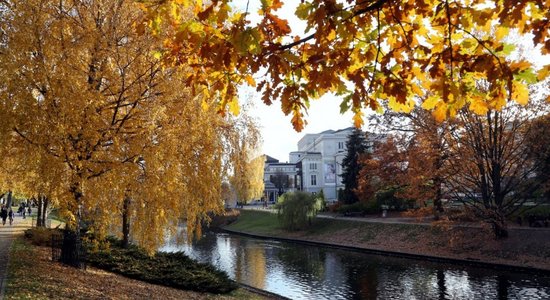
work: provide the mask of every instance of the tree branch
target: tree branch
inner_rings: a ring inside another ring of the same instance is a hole
[[[359,15],[376,10],[382,7],[382,5],[391,0],[379,0],[369,5],[356,11],[350,16],[348,20],[353,18]],[[317,33],[317,32],[314,33],[309,35],[297,41],[279,47],[279,50],[284,51],[282,50],[287,50],[301,44],[306,42],[314,38]]]

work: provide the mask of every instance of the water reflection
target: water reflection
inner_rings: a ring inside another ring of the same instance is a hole
[[[207,232],[201,240],[191,245],[178,246],[170,241],[161,251],[184,251],[189,255],[201,261],[210,263],[225,271],[235,280],[294,299],[493,299],[550,299],[550,277],[465,267],[366,254],[355,252],[283,242],[254,239],[242,236]]]

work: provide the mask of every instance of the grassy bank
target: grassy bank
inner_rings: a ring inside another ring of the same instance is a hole
[[[311,226],[305,230],[288,232],[282,229],[276,214],[263,211],[249,211],[243,210],[237,221],[225,227],[226,229],[259,235],[295,239],[377,250],[469,260],[477,260],[485,262],[537,268],[550,270],[550,230],[524,229],[511,229],[509,238],[502,240],[495,240],[489,228],[483,227],[479,228],[465,227],[447,223],[428,226],[413,223],[407,224],[396,224],[374,223],[333,219],[318,218],[314,219]]]
[[[56,262],[51,262],[51,248],[32,245],[27,239],[22,237],[15,240],[12,246],[8,271],[8,280],[5,292],[5,299],[229,299],[267,299],[261,296],[242,289],[238,289],[226,295],[218,295],[184,290],[148,283],[90,267],[85,270],[68,267]]]
[[[357,241],[367,241],[372,240],[383,233],[403,234],[414,243],[414,238],[420,231],[428,231],[434,235],[441,235],[441,230],[435,227],[427,227],[422,225],[412,224],[392,224],[370,223],[336,219],[318,218],[313,219],[310,227],[304,230],[291,232],[287,231],[282,228],[278,219],[277,214],[263,211],[242,210],[239,219],[235,222],[225,227],[226,229],[261,235],[284,237],[290,237],[297,236],[313,238],[320,238],[338,233],[351,231],[358,232]]]

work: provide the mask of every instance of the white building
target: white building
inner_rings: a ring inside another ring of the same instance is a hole
[[[277,199],[282,193],[295,191],[298,183],[296,164],[294,163],[282,163],[278,160],[265,154],[266,160],[264,170],[264,195],[266,200],[270,202],[276,202]]]
[[[284,192],[289,191],[300,190],[312,193],[318,193],[322,190],[327,200],[331,202],[337,200],[338,190],[344,188],[341,178],[342,171],[342,162],[347,153],[346,144],[350,134],[354,131],[354,126],[339,130],[328,130],[315,134],[306,134],[298,143],[298,151],[289,152],[289,163],[279,163],[279,161],[266,155],[266,165],[264,171],[264,180],[266,196],[270,201],[274,200],[279,191],[269,179],[277,172],[282,172],[291,178],[292,184],[290,188],[284,190]],[[383,140],[384,136],[368,134],[367,139],[367,146],[371,149],[374,142],[379,140]]]
[[[337,190],[344,187],[341,181],[342,167],[342,160],[347,155],[346,143],[350,134],[352,133],[353,127],[340,130],[329,130],[316,134],[306,134],[298,143],[298,151],[290,152],[290,162],[296,164],[298,169],[298,175],[302,179],[299,188],[301,190],[313,193],[318,193],[322,190],[327,200],[335,201],[337,198]]]

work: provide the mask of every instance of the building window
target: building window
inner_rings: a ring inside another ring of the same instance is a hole
[[[312,186],[316,186],[317,182],[316,181],[316,175],[311,175],[311,184]]]
[[[344,142],[338,142],[338,149],[344,149]]]
[[[310,163],[310,170],[317,170],[317,163]]]

